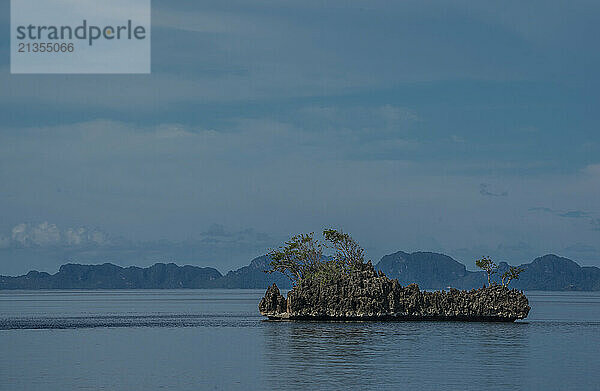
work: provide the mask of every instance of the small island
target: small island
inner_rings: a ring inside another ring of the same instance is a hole
[[[317,240],[312,233],[296,235],[282,247],[270,252],[271,268],[268,272],[282,272],[295,282],[286,299],[275,284],[270,286],[259,304],[259,312],[270,320],[314,320],[337,321],[370,320],[435,320],[509,322],[526,318],[530,310],[528,299],[521,291],[507,288],[510,281],[519,277],[519,268],[512,268],[502,274],[502,284],[491,283],[489,277],[496,271],[494,262],[487,258],[478,259],[477,265],[488,273],[488,286],[467,291],[450,288],[443,291],[421,291],[416,284],[401,286],[398,280],[389,278],[373,267],[371,261],[365,262],[364,251],[352,237],[346,233],[330,229],[323,232],[324,244]],[[334,250],[334,256],[325,256],[323,251],[328,248]]]

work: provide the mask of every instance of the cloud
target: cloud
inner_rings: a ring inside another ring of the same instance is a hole
[[[495,192],[491,191],[491,184],[481,183],[480,185],[480,189],[479,193],[483,196],[496,197],[507,197],[509,192],[505,191],[497,191]]]
[[[39,224],[25,223],[16,225],[10,232],[10,237],[0,236],[0,274],[22,274],[33,268],[49,271],[53,271],[58,265],[68,262],[88,263],[111,262],[122,265],[146,266],[158,262],[176,262],[195,265],[217,267],[223,272],[249,263],[253,258],[264,254],[282,240],[251,228],[236,230],[229,230],[222,224],[211,224],[207,230],[182,234],[177,240],[133,240],[109,234],[101,230],[82,227],[61,229],[55,224],[44,222]]]
[[[20,248],[35,247],[66,246],[107,245],[111,243],[107,234],[97,229],[92,229],[85,227],[81,227],[61,229],[55,224],[45,222],[36,224],[34,223],[21,223],[14,226],[11,230],[10,236],[1,240],[0,247],[5,248],[16,247]]]
[[[545,207],[534,207],[529,209],[529,211],[534,212],[541,212],[549,214],[563,218],[574,219],[579,219],[587,221],[591,226],[591,230],[596,231],[600,231],[600,219],[593,217],[593,214],[587,211],[581,210],[576,210],[560,211]]]
[[[111,240],[107,234],[99,230],[95,229],[91,229],[84,227],[79,227],[77,228],[69,228],[64,231],[64,240],[67,245],[73,246],[86,245],[91,244],[100,246],[105,245],[111,244]]]
[[[586,211],[580,210],[560,211],[545,207],[533,207],[528,210],[532,212],[541,212],[546,213],[565,218],[581,219],[585,218],[589,218],[591,214]]]
[[[578,210],[572,210],[574,211],[569,211],[560,213],[560,212],[556,214],[561,217],[580,219],[578,218],[586,218],[590,216],[589,212]]]
[[[142,246],[153,243],[165,243],[165,241],[145,241],[136,242],[109,234],[97,228],[79,227],[69,227],[62,229],[55,224],[44,222],[40,223],[19,223],[11,229],[9,236],[0,236],[0,248],[16,247],[21,248],[35,247],[39,248],[60,246],[71,247],[81,247],[85,246],[102,247],[118,246],[116,247]],[[214,223],[210,225],[207,230],[197,233],[190,233],[177,241],[167,241],[167,243],[204,243],[209,242],[218,243],[222,245],[246,243],[257,243],[272,242],[273,240],[268,234],[255,231],[251,228],[235,231],[228,231],[224,225]]]
[[[13,241],[23,246],[28,246],[33,245],[37,246],[54,245],[61,242],[61,235],[58,227],[54,224],[49,224],[48,221],[37,225],[25,224],[26,223],[19,224],[12,229],[11,237]]]
[[[542,212],[553,213],[553,211],[551,208],[543,207],[534,207],[527,209],[532,212]]]
[[[382,3],[359,7],[333,2],[331,6],[256,2],[225,6],[209,2],[186,2],[177,0],[152,7],[153,74],[147,77],[118,75],[66,77],[35,75],[24,78],[11,76],[6,68],[0,73],[0,102],[24,104],[32,100],[75,110],[105,108],[124,112],[136,110],[169,112],[175,105],[182,103],[252,101],[258,99],[321,96],[385,89],[403,83],[469,79],[498,81],[555,78],[557,74],[572,78],[583,74],[572,69],[592,68],[599,62],[595,56],[587,55],[588,64],[569,62],[565,52],[572,49],[571,41],[589,42],[593,30],[575,39],[567,38],[582,33],[577,18],[558,17],[550,11],[544,11],[544,17],[536,18],[536,28],[531,27],[531,18],[523,18],[522,10],[511,7],[499,9],[489,5],[477,6],[471,2],[451,5],[425,2]],[[595,14],[596,8],[586,4],[589,10],[578,14],[580,18]],[[543,44],[531,38],[532,32],[544,38]],[[7,4],[3,4],[2,14],[10,14]],[[546,38],[551,34],[564,40]],[[440,8],[445,16],[439,19]],[[7,59],[9,47],[4,48]],[[539,58],[550,59],[540,63]]]
[[[67,228],[80,221],[102,227],[113,234],[146,241],[166,237],[170,250],[193,234],[194,247],[204,259],[243,264],[248,260],[234,257],[225,248],[237,246],[248,253],[259,252],[260,235],[243,232],[242,226],[279,235],[313,230],[327,224],[340,224],[372,247],[394,250],[419,246],[419,237],[436,237],[445,248],[485,245],[494,251],[499,243],[534,243],[537,249],[557,247],[557,251],[574,242],[596,243],[599,184],[599,152],[598,111],[585,109],[598,99],[598,77],[586,70],[600,68],[600,53],[596,46],[598,2],[581,3],[573,13],[537,2],[535,19],[518,4],[482,2],[348,2],[309,0],[301,2],[247,1],[210,2],[174,0],[153,5],[153,74],[145,75],[11,75],[6,60],[0,68],[0,191],[2,247],[14,243],[10,229],[23,220],[55,222],[64,248],[82,248],[81,243],[101,241],[101,237]],[[20,238],[25,243],[55,243],[58,234],[49,226]],[[519,213],[534,204],[557,207],[557,214]],[[0,18],[7,29],[10,17],[9,1],[0,3]],[[160,243],[154,243],[148,259],[161,256]],[[0,50],[7,61],[11,47],[5,44]],[[225,227],[205,229],[208,223],[216,221]],[[590,211],[587,218],[569,212]]]

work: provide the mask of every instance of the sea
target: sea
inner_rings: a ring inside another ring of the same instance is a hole
[[[99,290],[95,291],[0,291],[0,390],[17,391],[122,390],[126,391],[177,390],[532,390],[600,390],[600,292],[526,292],[532,308],[528,318],[514,323],[435,322],[269,322],[259,315],[257,306],[265,290]]]

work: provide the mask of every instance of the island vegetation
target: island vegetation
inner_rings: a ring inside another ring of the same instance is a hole
[[[364,249],[347,233],[333,229],[325,229],[323,233],[324,243],[316,239],[314,233],[300,234],[294,236],[282,246],[277,249],[272,249],[268,254],[271,260],[269,273],[280,272],[288,277],[295,283],[304,279],[313,279],[323,282],[330,282],[359,269],[365,263],[364,256]],[[483,257],[475,261],[476,266],[487,274],[488,287],[496,283],[492,281],[492,275],[499,273],[499,266],[489,257]],[[518,279],[520,274],[525,270],[520,267],[511,266],[500,275],[502,286],[507,287],[512,280]],[[324,256],[324,249],[332,249],[334,252],[333,256]]]
[[[272,260],[270,264],[271,268],[268,272],[280,272],[287,276],[295,283],[307,279],[316,280],[322,282],[330,282],[359,269],[364,263],[364,250],[349,234],[332,229],[325,229],[323,233],[324,243],[314,238],[314,233],[295,235],[281,247],[270,251],[268,255]],[[324,249],[334,249],[334,255],[328,257],[324,256]]]
[[[476,266],[486,272],[487,276],[488,286],[496,283],[491,280],[492,275],[499,273],[499,266],[489,257],[483,257],[475,262]],[[509,266],[508,269],[501,273],[500,277],[502,286],[507,287],[513,279],[514,280],[519,279],[520,274],[526,269],[521,267]]]

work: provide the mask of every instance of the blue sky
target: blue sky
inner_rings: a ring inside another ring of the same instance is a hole
[[[222,272],[248,262],[291,234],[334,226],[348,231],[364,244],[373,260],[398,249],[444,251],[471,267],[475,256],[487,255],[518,264],[549,252],[568,256],[586,265],[600,265],[600,100],[599,3],[591,1],[562,2],[402,1],[164,1],[154,0],[152,18],[152,75],[9,75],[8,1],[0,6],[0,22],[5,38],[0,41],[0,240],[0,273],[16,273],[33,267],[54,271],[66,250],[45,260],[43,249],[74,246],[64,241],[67,230],[91,226],[116,240],[109,258],[123,264],[138,264],[169,258],[179,262],[217,266]],[[139,255],[140,242],[154,249],[159,241],[190,249]],[[36,240],[20,241],[13,228],[24,222]],[[236,241],[248,228],[262,239]],[[78,251],[67,252],[74,260],[87,261]],[[228,237],[216,252],[214,239]],[[60,239],[48,227],[56,224]],[[221,237],[209,228],[222,227]]]

